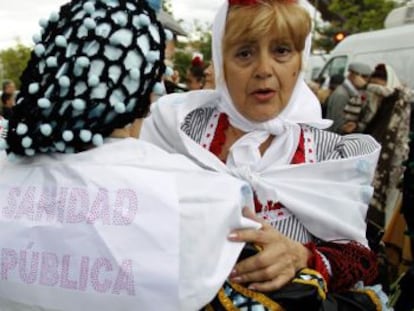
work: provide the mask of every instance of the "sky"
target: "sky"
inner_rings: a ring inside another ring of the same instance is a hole
[[[0,50],[13,46],[19,41],[26,45],[32,45],[32,36],[40,31],[40,27],[38,23],[39,19],[49,17],[50,13],[54,11],[58,11],[60,5],[69,1],[67,0],[0,0]],[[194,20],[204,24],[211,24],[217,9],[222,4],[224,0],[171,0],[173,14],[175,19],[184,21],[183,27],[187,30],[191,30],[191,26]]]

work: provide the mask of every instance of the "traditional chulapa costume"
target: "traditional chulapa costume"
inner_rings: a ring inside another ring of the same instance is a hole
[[[261,123],[252,122],[243,117],[233,105],[223,76],[222,41],[228,7],[227,1],[220,9],[213,25],[213,59],[216,77],[216,90],[197,91],[166,96],[153,105],[150,116],[145,119],[140,138],[152,142],[168,152],[183,154],[208,170],[225,173],[248,182],[254,190],[256,212],[286,236],[306,244],[313,252],[312,267],[320,272],[327,279],[332,278],[330,287],[334,289],[347,289],[363,278],[367,282],[372,282],[376,275],[375,257],[367,247],[365,218],[369,201],[372,195],[371,184],[380,149],[379,144],[369,136],[361,135],[341,136],[321,130],[331,125],[329,121],[321,119],[321,110],[319,102],[304,82],[302,74],[299,78],[287,107],[274,119]],[[246,132],[230,149],[225,164],[218,157],[225,139],[225,131],[229,124]],[[262,157],[258,148],[270,135],[276,136]],[[303,55],[305,64],[310,50],[310,37],[308,37]],[[372,268],[359,264],[362,258],[372,263]]]

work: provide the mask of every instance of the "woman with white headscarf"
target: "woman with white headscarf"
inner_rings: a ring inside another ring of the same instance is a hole
[[[140,138],[154,143],[170,152],[184,154],[206,169],[227,173],[247,181],[253,187],[256,205],[256,215],[250,218],[261,219],[263,229],[234,231],[228,238],[233,241],[251,242],[262,247],[259,253],[238,263],[230,274],[232,283],[249,284],[250,289],[263,292],[279,289],[291,280],[300,269],[309,267],[319,271],[333,290],[348,289],[358,281],[371,282],[376,276],[375,257],[367,246],[365,217],[368,203],[372,193],[371,183],[380,147],[370,136],[356,135],[344,137],[321,130],[331,124],[322,118],[319,101],[305,84],[301,70],[305,65],[310,49],[311,20],[305,3],[293,1],[234,1],[225,2],[219,11],[213,26],[213,62],[215,67],[216,91],[197,91],[163,97],[153,107],[150,116],[144,122]]]
[[[374,179],[374,194],[370,204],[370,208],[368,213],[369,219],[381,227],[384,227],[386,223],[385,214],[387,208],[392,209],[395,205],[388,200],[393,197],[392,193],[396,191],[403,175],[403,163],[408,157],[408,150],[411,106],[409,99],[409,92],[400,81],[392,67],[386,64],[378,64],[371,76],[367,87],[368,101],[361,113],[360,119],[358,123],[358,131],[368,134],[374,137],[382,146],[381,153]]]
[[[395,204],[396,193],[400,192],[399,185],[402,180],[404,172],[404,168],[403,163],[408,159],[411,106],[409,98],[410,94],[406,87],[401,83],[392,67],[386,64],[378,64],[371,76],[370,81],[367,87],[368,101],[362,112],[358,126],[360,131],[373,136],[382,146],[381,153],[374,179],[374,194],[370,204],[370,208],[368,213],[369,219],[381,227],[384,227],[387,223],[385,215],[390,215],[397,210]]]

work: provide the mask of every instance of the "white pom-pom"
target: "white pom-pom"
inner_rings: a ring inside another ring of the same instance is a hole
[[[32,39],[33,43],[38,44],[41,40],[41,35],[39,34],[34,34],[32,37]]]
[[[30,157],[35,155],[35,150],[31,149],[25,149],[25,153],[27,156],[31,156]]]
[[[99,83],[99,78],[95,75],[91,75],[88,80],[88,84],[90,87],[94,87],[98,85]]]
[[[49,100],[50,99],[44,98],[40,98],[37,103],[40,108],[45,109],[50,108],[51,104]]]
[[[160,54],[159,56],[159,52],[154,51],[151,51],[146,55],[146,59],[151,63],[155,63],[158,59],[159,61]]]
[[[52,12],[49,18],[49,21],[53,23],[57,22],[59,19],[59,14],[56,12]]]
[[[165,31],[166,41],[170,41],[173,40],[174,37],[172,32],[170,30],[166,29]]]
[[[95,7],[93,3],[91,2],[87,2],[83,5],[83,9],[89,14],[90,14],[94,13],[95,9]]]
[[[80,133],[80,138],[83,142],[87,143],[88,141],[89,143],[92,137],[92,133],[88,130],[81,130]]]
[[[66,147],[65,143],[60,141],[61,142],[58,142],[54,143],[54,145],[56,149],[57,150],[61,152],[64,152]]]
[[[50,56],[46,59],[46,63],[49,68],[57,67],[57,58],[54,56]]]
[[[11,152],[7,155],[8,160],[11,162],[15,162],[17,159],[17,157],[15,153]]]
[[[167,66],[165,70],[165,76],[170,77],[174,74],[174,70],[170,67]]]
[[[38,44],[34,47],[34,51],[37,57],[41,57],[45,52],[45,48],[43,44]]]
[[[115,104],[114,109],[118,114],[122,114],[125,113],[126,109],[125,105],[126,104],[122,103],[119,102]]]
[[[96,23],[94,19],[89,17],[87,18],[83,21],[84,26],[88,29],[90,30],[96,28]]]
[[[19,123],[16,129],[16,133],[19,135],[24,135],[26,134],[28,130],[28,126],[27,125],[23,123]]]
[[[81,66],[79,67],[85,68],[89,66],[90,65],[90,61],[88,57],[84,56],[79,57],[76,61],[76,65]]]
[[[59,85],[63,88],[68,88],[70,85],[70,81],[69,77],[65,76],[63,76],[59,78]]]
[[[39,90],[39,83],[31,83],[28,88],[28,92],[31,94],[36,94]]]
[[[127,23],[127,20],[125,16],[120,14],[118,14],[116,18],[115,23],[121,26],[121,27],[125,27]]]
[[[138,81],[140,77],[140,71],[136,68],[132,68],[134,69],[131,69],[129,73],[131,78],[132,79],[136,81]]]
[[[67,47],[67,41],[65,37],[61,35],[57,35],[59,36],[56,36],[55,40],[55,44],[59,47]]]
[[[157,82],[157,84],[156,82],[153,88],[153,92],[157,95],[164,95],[164,87],[162,83],[161,82]]]
[[[22,141],[22,147],[27,148],[29,148],[32,144],[32,139],[29,137],[27,136],[23,138]]]
[[[98,146],[104,145],[103,144],[103,138],[101,134],[96,134],[94,135],[93,136],[92,141],[93,145]]]
[[[39,21],[40,28],[41,26],[43,29],[47,27],[49,22],[47,19],[43,18],[42,17]]]
[[[139,15],[139,21],[141,25],[142,26],[146,26],[150,25],[150,20],[148,16],[146,15],[143,14]]]
[[[73,140],[74,136],[73,132],[69,130],[65,130],[62,135],[62,137],[64,141],[69,142]]]
[[[42,124],[40,127],[40,132],[45,136],[50,136],[52,132],[52,128],[50,124]]]
[[[83,111],[86,107],[86,102],[84,100],[80,99],[75,99],[74,101],[73,99],[72,105],[75,110],[79,111]]]

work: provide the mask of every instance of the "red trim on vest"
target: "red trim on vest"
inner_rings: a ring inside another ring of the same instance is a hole
[[[222,149],[226,139],[225,132],[228,128],[230,124],[227,115],[223,113],[221,113],[218,120],[217,127],[215,131],[214,136],[210,145],[209,150],[211,152],[217,156],[218,158],[222,150]]]

